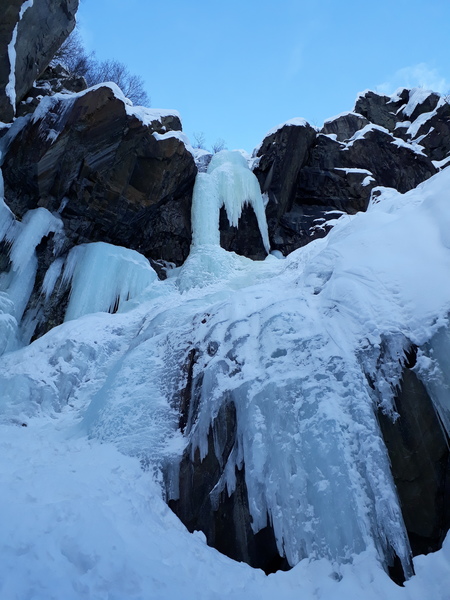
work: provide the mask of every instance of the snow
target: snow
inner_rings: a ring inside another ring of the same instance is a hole
[[[448,156],[446,157],[440,161],[432,161],[433,164],[436,169],[442,169],[448,165],[450,161],[450,156]]]
[[[417,154],[425,156],[424,148],[417,143],[413,142],[409,143],[400,138],[395,137],[385,128],[371,123],[367,125],[353,135],[348,142],[344,143],[347,147],[347,148],[353,145],[355,141],[363,138],[372,131],[377,130],[383,132],[393,138],[391,143],[399,147],[403,147]]]
[[[445,101],[442,97],[438,102],[437,106],[433,111],[429,112],[423,113],[417,117],[415,121],[408,127],[407,133],[411,138],[415,138],[420,128],[431,119],[436,116],[438,109],[445,105]]]
[[[110,445],[67,436],[61,431],[56,431],[50,422],[35,421],[32,426],[9,425],[0,427],[0,448],[3,459],[0,474],[0,521],[3,534],[0,543],[0,595],[7,600],[180,600],[274,600],[318,599],[323,600],[347,600],[354,597],[363,600],[422,600],[429,597],[444,600],[450,586],[450,538],[439,553],[415,559],[417,575],[402,588],[395,585],[377,565],[370,553],[362,554],[355,563],[340,567],[326,560],[301,562],[292,571],[268,576],[242,563],[237,563],[206,546],[202,535],[188,533],[162,500],[160,490],[149,471],[143,471],[138,461],[123,455]]]
[[[352,173],[356,174],[360,174],[372,176],[372,172],[368,170],[359,168],[341,168],[335,167],[334,170],[346,172],[344,173],[347,175]]]
[[[377,130],[389,135],[391,135],[389,131],[385,128],[381,126],[370,123],[359,130],[344,144],[348,147],[351,146],[357,140],[364,138],[366,134],[370,133],[372,131]]]
[[[137,117],[144,125],[149,126],[155,121],[158,121],[162,123],[163,118],[171,117],[175,117],[181,120],[180,114],[177,110],[171,109],[151,109],[146,107],[138,106],[130,106],[128,103],[126,106],[126,111],[128,115],[132,115]]]
[[[430,90],[426,90],[421,88],[414,88],[410,90],[409,100],[405,107],[403,107],[401,111],[406,117],[410,117],[418,105],[422,104],[431,95],[435,93]]]
[[[431,391],[444,422],[449,405],[436,383],[447,368],[450,250],[450,169],[445,169],[405,195],[386,189],[366,213],[342,216],[326,238],[315,241],[281,260],[271,255],[259,263],[224,251],[217,242],[218,197],[234,220],[247,194],[228,195],[225,179],[234,190],[253,189],[239,154],[216,154],[206,174],[200,174],[193,217],[194,243],[189,259],[164,282],[154,279],[144,259],[126,250],[93,244],[73,251],[63,270],[72,281],[73,308],[80,313],[23,349],[7,351],[0,360],[1,494],[0,591],[4,598],[120,600],[198,598],[342,600],[355,597],[365,600],[447,600],[450,587],[450,538],[439,552],[414,559],[415,574],[400,588],[389,579],[384,570],[394,550],[408,575],[412,574],[408,544],[376,413],[379,406],[393,416],[393,399],[401,374],[401,358],[410,341],[423,348],[417,370]],[[235,467],[244,465],[254,531],[272,522],[279,549],[295,568],[268,577],[207,547],[201,534],[189,534],[163,503],[163,495],[177,496],[177,464],[186,445],[206,456],[210,426],[224,402],[235,403],[237,418],[236,442],[218,486],[233,491]],[[199,352],[192,379],[198,398],[198,418],[191,415],[184,436],[178,431],[177,395],[186,385],[185,363],[192,348]],[[54,267],[43,288],[50,295],[60,267]],[[85,312],[108,309],[120,295],[120,311],[115,314]],[[17,264],[25,265],[24,250],[18,251]],[[34,228],[22,230],[37,239]],[[109,279],[106,266],[116,274]]]
[[[156,132],[153,133],[153,137],[158,141],[165,140],[172,138],[177,139],[183,143],[188,151],[192,154],[195,160],[197,156],[191,145],[187,135],[180,131],[170,131],[163,134],[160,134]]]

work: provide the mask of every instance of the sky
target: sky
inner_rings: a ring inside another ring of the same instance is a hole
[[[172,108],[180,111],[184,131],[193,142],[196,134],[203,134],[208,147],[221,138],[229,149],[244,149],[249,152],[261,142],[268,130],[291,118],[302,117],[319,128],[326,119],[353,108],[358,93],[370,88],[390,95],[400,86],[413,87],[420,86],[444,93],[450,91],[450,53],[448,41],[450,18],[450,2],[446,0],[378,0],[369,3],[353,0],[237,0],[163,0],[81,0],[78,16],[79,29],[87,50],[94,51],[99,60],[111,58],[124,62],[131,72],[142,77],[153,108]]]

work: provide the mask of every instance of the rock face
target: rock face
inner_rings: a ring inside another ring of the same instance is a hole
[[[16,104],[23,99],[33,83],[46,68],[56,52],[75,26],[75,16],[78,6],[79,0],[37,0],[24,2],[23,0],[7,0],[2,8],[2,20],[0,27],[0,121],[9,122],[14,118]]]
[[[396,400],[397,411],[399,415],[395,422],[380,413],[380,424],[391,461],[392,472],[399,496],[406,528],[408,533],[413,554],[426,554],[439,549],[450,526],[450,510],[448,504],[450,473],[450,458],[448,440],[440,424],[432,403],[423,385],[412,370],[406,367],[403,374],[402,385]]]
[[[103,241],[136,249],[150,258],[181,264],[188,254],[191,236],[190,215],[190,202],[196,170],[193,158],[183,142],[171,132],[181,130],[178,115],[134,111],[111,87],[101,86],[75,96],[57,96],[44,99],[36,113],[25,122],[10,143],[3,164],[6,198],[11,209],[20,218],[29,209],[41,206],[59,214],[63,220],[66,234],[72,245],[86,242]]]
[[[432,162],[445,160],[450,152],[450,106],[436,93],[405,89],[393,98],[368,91],[358,98],[354,110],[327,121],[319,132],[300,120],[294,120],[268,134],[257,151],[254,170],[263,191],[268,194],[267,214],[271,247],[286,254],[318,237],[323,237],[329,229],[329,223],[343,212],[351,214],[367,208],[373,189],[377,186],[393,187],[401,192],[406,192],[433,175],[441,165]]]

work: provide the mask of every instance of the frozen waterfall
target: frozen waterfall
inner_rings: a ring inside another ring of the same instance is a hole
[[[230,226],[237,227],[244,205],[249,203],[254,210],[265,249],[268,253],[270,249],[264,203],[258,181],[253,173],[249,168],[245,159],[240,152],[223,150],[212,157],[206,173],[198,173],[194,189],[192,213],[193,245],[220,245],[219,218],[220,209],[224,205]]]
[[[168,497],[179,497],[178,467],[184,452],[203,459],[212,451],[222,460],[224,439],[209,437],[222,406],[233,403],[236,414],[235,438],[223,465],[223,473],[212,493],[214,503],[222,492],[232,494],[236,487],[236,471],[243,468],[254,533],[271,524],[279,552],[292,566],[306,557],[330,560],[337,568],[369,550],[385,568],[397,555],[408,577],[412,573],[409,544],[377,417],[378,409],[395,416],[394,396],[400,380],[405,349],[411,343],[424,348],[417,368],[430,387],[442,380],[433,396],[443,424],[448,426],[449,399],[439,388],[446,388],[448,336],[444,332],[450,308],[450,245],[448,236],[450,172],[449,168],[405,195],[387,189],[366,213],[340,219],[328,236],[296,251],[282,261],[270,256],[258,263],[220,249],[218,223],[220,207],[224,206],[231,224],[236,226],[244,203],[253,205],[265,245],[269,248],[263,203],[256,180],[239,153],[221,152],[214,157],[206,174],[198,174],[194,196],[192,253],[186,262],[165,281],[158,281],[146,258],[133,251],[100,243],[75,247],[65,259],[57,258],[44,279],[43,295],[50,300],[58,280],[70,283],[72,292],[65,322],[30,345],[0,358],[1,416],[7,422],[39,416],[68,426],[71,435],[87,436],[114,444],[124,453],[137,457],[165,483]],[[11,269],[2,276],[0,300],[7,309],[6,328],[21,317],[36,272],[34,249],[44,235],[61,230],[60,221],[42,208],[30,213],[18,224],[4,206],[2,236],[10,246]],[[184,433],[179,428],[182,409],[187,413]],[[415,271],[404,267],[414,259]]]

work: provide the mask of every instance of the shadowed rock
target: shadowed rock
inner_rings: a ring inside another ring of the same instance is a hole
[[[24,0],[8,0],[3,2],[0,29],[0,121],[10,122],[15,114],[15,105],[23,99],[33,83],[49,64],[54,55],[73,29],[75,25],[75,15],[80,0],[36,0],[19,16],[25,5]],[[7,87],[11,80],[11,71],[14,75],[15,84],[8,94]],[[15,58],[15,62],[11,65],[10,57]],[[16,35],[16,41],[13,45],[13,35]]]

